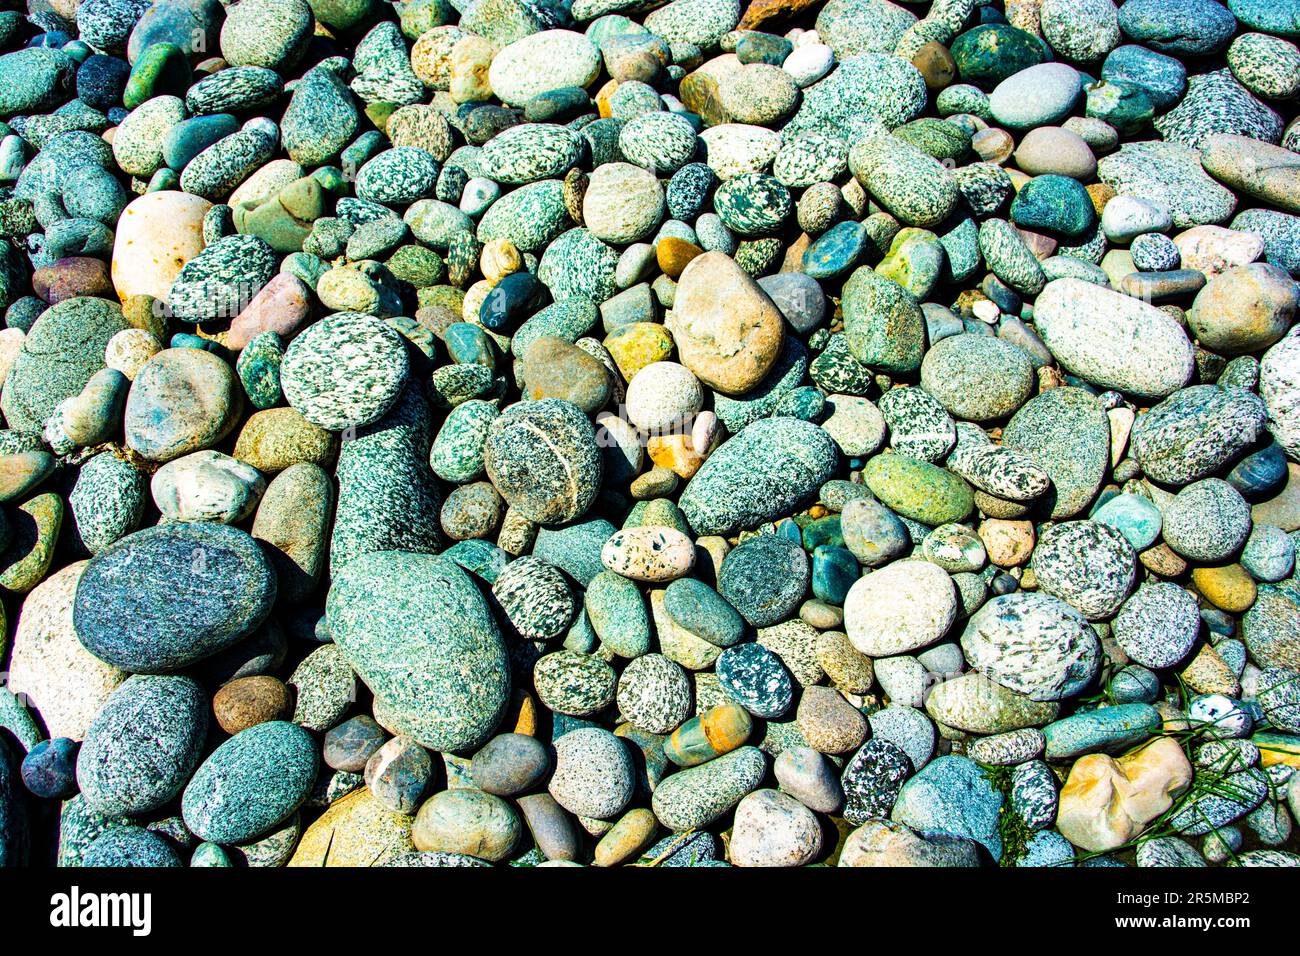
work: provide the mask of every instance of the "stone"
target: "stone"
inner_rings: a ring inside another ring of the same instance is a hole
[[[201,839],[222,843],[241,843],[260,837],[288,818],[305,800],[315,778],[319,760],[312,737],[296,725],[274,720],[254,726],[227,740],[207,758],[187,784],[181,802],[186,826]]]
[[[73,616],[77,637],[87,649],[105,661],[135,673],[166,673],[181,669],[231,645],[251,633],[268,615],[276,593],[275,574],[266,556],[246,532],[220,524],[179,522],[135,532],[103,550],[88,564],[77,585]],[[126,631],[119,626],[123,617],[132,624]]]
[[[759,383],[776,360],[783,339],[783,325],[781,313],[759,286],[723,253],[707,253],[692,260],[680,277],[674,303],[674,321],[670,325],[683,364],[705,383],[728,395],[743,394]]]
[[[390,551],[365,555],[337,570],[325,611],[330,631],[349,662],[403,728],[422,745],[437,751],[474,749],[488,739],[500,721],[510,694],[505,652],[496,624],[485,602],[466,574],[450,561],[436,556]],[[383,621],[397,621],[388,614],[395,601],[403,606],[401,640]],[[388,663],[396,653],[404,662],[400,671],[393,671]]]
[[[961,637],[961,645],[969,664],[997,682],[1034,700],[1057,700],[1077,694],[1093,680],[1100,666],[1100,644],[1084,616],[1062,601],[1043,593],[1017,593],[993,598],[971,617]]]
[[[957,595],[951,579],[941,568],[925,562],[897,561],[860,579],[851,589],[845,603],[845,626],[850,640],[859,651],[871,657],[885,657],[902,653],[934,643],[948,631],[957,615]]]

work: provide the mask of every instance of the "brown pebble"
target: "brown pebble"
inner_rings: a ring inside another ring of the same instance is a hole
[[[948,49],[939,41],[931,41],[924,44],[912,58],[911,62],[921,73],[929,90],[940,90],[952,83],[957,73],[957,67],[954,59]]]
[[[237,678],[222,686],[215,694],[213,700],[213,710],[217,721],[223,730],[232,735],[262,723],[275,720],[287,720],[293,714],[289,688],[277,678],[265,675]]]

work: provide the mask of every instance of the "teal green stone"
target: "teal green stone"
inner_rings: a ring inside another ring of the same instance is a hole
[[[664,609],[675,624],[716,646],[729,647],[739,642],[745,634],[745,623],[740,614],[715,590],[703,582],[693,578],[681,578],[670,583],[663,596]]]
[[[912,372],[919,368],[925,347],[925,326],[923,312],[915,297],[899,284],[863,265],[854,271],[844,286],[841,304],[848,346],[854,357],[864,364],[892,373]]]
[[[600,320],[600,312],[594,303],[584,298],[570,298],[555,302],[538,312],[522,324],[511,339],[510,350],[515,356],[522,356],[535,339],[548,336],[558,337],[572,343],[590,332]]]
[[[552,528],[548,527],[539,528],[532,554],[559,568],[579,583],[585,587],[604,570],[600,555],[603,546],[617,529],[603,517]]]
[[[612,297],[616,291],[615,275],[619,256],[618,252],[584,228],[573,228],[562,234],[547,247],[538,265],[537,277],[549,290],[556,302],[571,298],[583,298],[598,304]]]
[[[466,571],[486,582],[489,586],[495,583],[497,577],[511,559],[509,554],[495,545],[480,539],[469,539],[456,543],[443,552],[443,556],[453,561]]]
[[[816,597],[833,605],[842,605],[850,589],[860,576],[860,568],[855,556],[846,548],[833,545],[821,545],[814,550],[812,564],[812,590]]]
[[[443,337],[449,357],[455,362],[477,364],[496,369],[497,353],[496,348],[490,336],[479,325],[463,322],[451,324],[445,331]]]
[[[791,418],[766,418],[750,424],[721,445],[705,462],[683,491],[679,504],[697,534],[722,534],[788,515],[798,504],[812,500],[821,484],[832,476],[840,458],[833,441],[825,431],[810,423]]]
[[[223,844],[242,843],[261,837],[289,818],[308,797],[319,767],[318,745],[303,727],[283,721],[267,721],[240,732],[220,745],[193,775],[182,796],[182,812],[187,828],[203,840]]]
[[[0,730],[5,732],[0,737],[14,741],[24,752],[28,751],[43,739],[44,735],[37,725],[31,712],[19,698],[6,688],[0,688]]]
[[[236,363],[236,370],[251,404],[258,409],[269,409],[279,404],[282,396],[280,381],[280,366],[283,358],[285,347],[282,337],[274,331],[266,331],[255,336],[242,350]]]
[[[496,200],[483,215],[477,228],[477,237],[481,243],[497,239],[509,239],[521,252],[540,252],[570,224],[564,203],[563,184],[558,180],[548,179],[522,186]]]
[[[629,579],[610,571],[603,571],[593,577],[587,587],[584,600],[584,608],[594,630],[605,646],[621,657],[636,658],[648,653],[651,648],[651,626],[644,599],[635,583]]]
[[[1016,73],[1045,61],[1046,55],[1043,42],[1030,33],[1006,24],[982,24],[957,36],[950,46],[950,51],[956,63],[962,81],[989,88]]]
[[[1010,212],[1012,221],[1023,228],[1045,230],[1074,238],[1087,231],[1094,221],[1095,213],[1090,197],[1082,184],[1070,177],[1049,174],[1035,177],[1022,187],[1012,204]]]
[[[139,826],[129,825],[113,828],[101,834],[86,850],[81,864],[86,867],[137,868],[166,867],[179,867],[183,865],[179,855],[170,843],[157,833]]]
[[[1086,117],[1104,120],[1115,128],[1123,137],[1131,137],[1149,126],[1154,116],[1155,108],[1146,89],[1136,83],[1122,80],[1109,80],[1086,86]]]
[[[1139,495],[1124,493],[1109,498],[1092,513],[1091,520],[1115,528],[1139,552],[1153,545],[1159,536],[1162,525],[1162,514],[1153,502]]]
[[[773,415],[789,417],[815,423],[823,417],[826,405],[826,396],[816,387],[810,385],[795,388],[783,395],[773,408]]]
[[[240,123],[233,115],[219,114],[195,117],[176,124],[168,129],[163,138],[163,158],[168,167],[174,170],[182,170],[198,154],[221,139],[238,131]]]
[[[1162,722],[1159,711],[1147,704],[1126,704],[1073,715],[1047,725],[1042,729],[1046,740],[1046,757],[1050,760],[1065,759],[1100,751],[1119,752],[1144,741],[1160,729]]]
[[[192,74],[187,54],[175,44],[163,42],[153,44],[146,48],[135,61],[123,94],[123,103],[129,109],[134,109],[151,98],[164,95],[184,97],[191,83]]]
[[[805,273],[817,279],[830,279],[840,275],[855,267],[866,249],[869,239],[866,227],[862,224],[851,220],[836,224],[815,240],[804,253],[802,269]]]
[[[844,546],[844,540],[840,515],[832,514],[815,520],[803,528],[801,537],[804,548],[811,552],[824,545],[837,546]]]
[[[430,449],[429,462],[434,474],[446,481],[460,483],[475,480],[484,473],[484,447],[490,425],[500,412],[494,403],[471,399],[458,405],[449,412]]]

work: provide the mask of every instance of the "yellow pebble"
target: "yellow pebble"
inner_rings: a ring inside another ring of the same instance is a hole
[[[1239,563],[1214,567],[1198,567],[1193,569],[1191,577],[1194,584],[1201,594],[1217,608],[1230,613],[1241,613],[1252,607],[1256,597],[1256,583]]]
[[[674,345],[672,336],[662,324],[651,322],[637,322],[622,326],[616,329],[605,338],[603,345],[613,358],[625,381],[629,381],[643,368],[655,362],[666,360],[672,355]]]
[[[509,239],[494,239],[484,245],[480,258],[480,269],[486,280],[494,286],[507,276],[520,271],[524,266],[522,255],[515,245]]]

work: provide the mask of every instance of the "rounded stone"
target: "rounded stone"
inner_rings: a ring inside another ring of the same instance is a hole
[[[548,787],[550,793],[560,805],[571,813],[597,819],[611,819],[624,810],[633,795],[633,765],[626,743],[607,730],[592,727],[574,730],[555,741],[555,769]]]
[[[86,801],[99,813],[108,817],[144,815],[157,809],[181,792],[199,761],[208,729],[208,698],[193,679],[181,676],[134,676],[121,685],[107,701],[87,733],[77,760],[77,782]]]
[[[78,638],[96,657],[135,673],[166,673],[184,668],[229,646],[251,633],[269,613],[276,594],[276,575],[264,552],[246,532],[220,524],[179,522],[149,528],[121,539],[92,558],[78,583],[73,615]]]
[[[961,645],[968,664],[992,680],[1033,700],[1048,701],[1074,696],[1090,684],[1096,675],[1101,662],[1101,647],[1095,633],[1083,614],[1048,593],[1019,592],[994,598],[972,615],[962,635]]]

